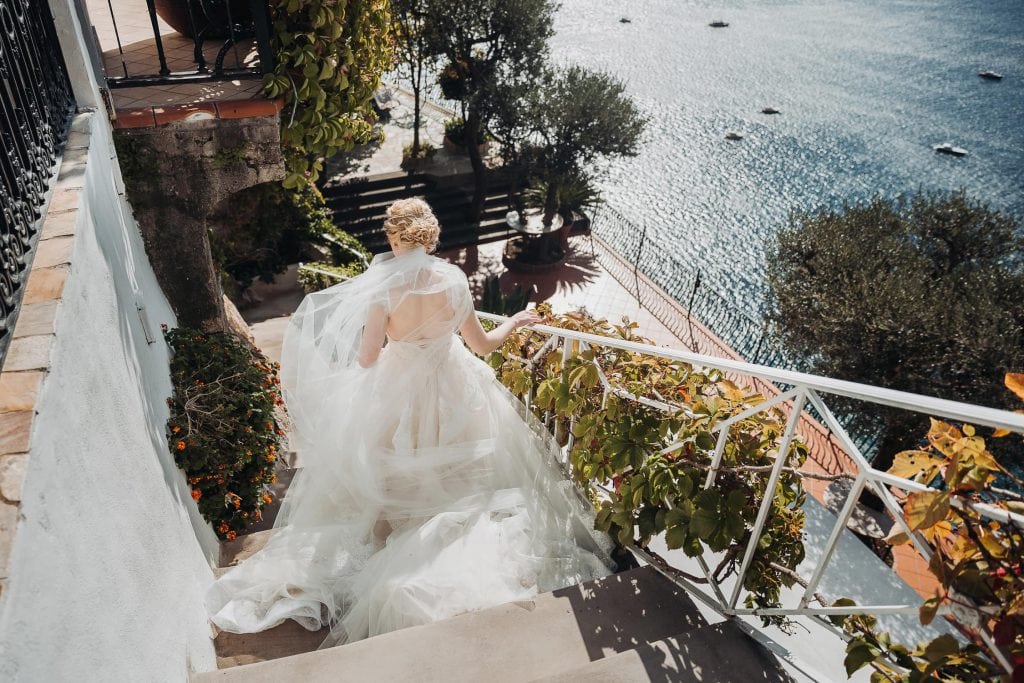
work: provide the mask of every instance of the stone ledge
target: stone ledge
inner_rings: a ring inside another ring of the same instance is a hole
[[[217,101],[160,106],[125,108],[117,109],[112,124],[114,129],[125,129],[155,127],[179,121],[187,121],[207,119],[231,119],[276,116],[284,106],[283,97],[272,100],[261,98],[252,99]]]
[[[50,201],[43,218],[39,238],[0,375],[0,600],[6,585],[8,560],[21,514],[22,486],[27,468],[37,401],[49,368],[51,348],[56,335],[57,316],[72,257],[79,209],[82,203],[90,140],[91,113],[82,113],[74,118]]]

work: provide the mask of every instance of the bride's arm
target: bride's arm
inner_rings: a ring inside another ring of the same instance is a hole
[[[476,354],[483,356],[497,349],[513,331],[519,327],[540,322],[541,318],[534,310],[524,310],[516,314],[489,332],[484,330],[474,311],[470,313],[460,327],[460,331],[464,340]]]
[[[372,366],[378,358],[384,343],[387,321],[387,316],[383,308],[379,306],[371,306],[366,321],[361,339],[358,359],[359,365],[365,368]]]

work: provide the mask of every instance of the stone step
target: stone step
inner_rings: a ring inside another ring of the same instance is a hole
[[[355,190],[342,194],[325,195],[325,202],[328,208],[335,210],[351,209],[356,207],[372,205],[377,206],[386,206],[396,199],[414,196],[423,196],[430,192],[432,186],[426,183],[409,183],[407,184],[362,191]]]
[[[219,567],[224,568],[235,565],[259,551],[267,542],[273,532],[272,528],[238,536],[234,541],[221,541]]]
[[[422,198],[430,204],[436,216],[443,222],[444,217],[452,213],[465,213],[472,204],[472,193],[462,189],[435,191],[426,189],[421,191],[412,191],[387,197],[381,200],[371,196],[354,198],[347,204],[329,203],[335,223],[357,222],[364,219],[373,219],[382,221],[388,208],[395,199],[413,197]],[[485,199],[484,206],[499,204],[505,208],[508,204],[506,187],[497,186],[489,189]]]
[[[288,620],[280,625],[262,632],[250,634],[237,634],[226,632],[219,632],[214,640],[218,669],[224,669],[288,657],[314,651],[329,634],[329,628],[323,628],[317,631],[309,631],[294,621]]]
[[[448,681],[526,681],[570,671],[600,659],[700,627],[706,623],[683,591],[649,568],[639,568],[578,586],[568,587],[527,600],[465,614],[433,623],[399,630],[343,646],[196,675],[194,682],[239,681],[250,683],[286,681],[323,682],[340,680]]]
[[[337,182],[327,181],[321,189],[321,192],[325,198],[343,196],[363,192],[368,192],[406,185],[431,182],[431,177],[418,173],[409,173],[402,171],[398,171],[351,179],[344,179]]]
[[[601,683],[686,682],[747,683],[754,681],[765,683],[793,683],[793,679],[783,668],[777,659],[735,625],[728,622],[713,625],[705,624],[689,629],[671,637],[640,645],[633,649],[587,663],[572,670],[534,679],[533,683]]]

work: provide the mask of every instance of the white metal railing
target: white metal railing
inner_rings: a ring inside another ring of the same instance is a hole
[[[550,337],[529,362],[561,348],[564,359],[569,357],[574,342],[580,351],[590,347],[613,348],[708,368],[714,368],[765,382],[785,384],[788,388],[735,416],[715,423],[710,430],[718,435],[714,455],[703,488],[713,487],[731,426],[742,420],[786,402],[792,407],[770,474],[766,491],[773,491],[786,463],[802,410],[808,403],[814,406],[847,454],[854,468],[852,489],[840,511],[820,557],[810,576],[798,578],[804,592],[797,606],[769,608],[738,608],[744,578],[757,549],[757,543],[773,502],[767,495],[762,501],[734,583],[730,589],[718,582],[702,557],[697,559],[711,592],[658,565],[665,561],[638,547],[633,550],[697,598],[724,616],[753,615],[807,616],[835,633],[839,633],[825,617],[832,615],[867,614],[917,614],[920,604],[835,606],[811,604],[820,583],[862,492],[869,489],[883,501],[887,512],[902,529],[925,560],[931,560],[932,548],[920,534],[911,531],[893,491],[909,493],[931,490],[928,486],[874,469],[821,398],[823,393],[834,394],[866,402],[1024,434],[1024,415],[1006,411],[733,360],[542,325],[534,325],[527,328]],[[988,504],[954,499],[954,505],[967,506],[988,519],[1024,528],[1024,516]],[[613,387],[595,357],[595,361],[606,398],[609,392],[663,410],[679,410],[674,406]],[[983,629],[980,633],[1007,671],[1013,670]],[[502,316],[478,312],[479,318],[497,323],[507,319]],[[571,435],[562,455],[567,456],[572,444]],[[666,452],[677,449],[681,444],[667,446]]]

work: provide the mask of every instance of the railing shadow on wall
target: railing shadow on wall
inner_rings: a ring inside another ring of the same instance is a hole
[[[835,596],[822,596],[820,586],[829,567],[841,567],[845,559],[837,551],[842,536],[862,508],[859,503],[863,494],[873,494],[881,500],[890,523],[907,535],[917,552],[928,562],[935,552],[923,533],[912,529],[900,501],[908,495],[937,489],[874,468],[825,403],[825,396],[838,396],[868,403],[1024,434],[1024,416],[1006,411],[759,365],[732,358],[724,358],[543,325],[533,325],[527,329],[548,339],[531,358],[523,359],[531,368],[541,365],[548,356],[561,356],[563,367],[568,360],[594,348],[592,363],[596,366],[603,406],[610,395],[667,413],[680,414],[680,408],[661,396],[648,396],[601,366],[602,351],[614,358],[620,351],[699,368],[713,368],[761,392],[764,399],[734,416],[719,419],[708,427],[715,442],[700,489],[713,488],[720,473],[731,469],[723,461],[731,430],[742,429],[743,420],[780,408],[786,413],[785,430],[780,436],[769,466],[753,468],[768,479],[765,489],[779,499],[786,494],[778,483],[784,471],[800,470],[805,488],[819,488],[827,480],[846,483],[845,499],[836,506],[836,521],[808,574],[792,576],[800,591],[796,603],[765,607],[742,606],[741,599],[746,593],[743,581],[759,551],[759,541],[775,501],[769,494],[762,499],[734,575],[720,577],[701,554],[696,559],[702,576],[687,574],[648,548],[631,545],[631,550],[661,573],[723,616],[792,617],[805,618],[839,637],[847,638],[828,618],[850,614],[883,615],[918,615],[921,604],[885,604],[835,605]],[[801,418],[812,407],[839,443],[839,452],[825,458],[808,448],[808,461],[799,466],[794,457],[795,438],[805,439]],[[1024,529],[1024,516],[1004,508],[1001,500],[979,501],[954,496],[953,506],[967,507],[984,519]],[[572,470],[570,454],[574,445],[574,417],[562,432],[562,464],[576,481],[581,481]],[[600,500],[613,492],[614,482],[592,480],[584,482]],[[993,652],[1000,654],[992,632],[979,626],[979,635]],[[684,446],[668,434],[660,454],[670,453]],[[552,410],[533,412],[550,428],[556,423]],[[743,620],[734,622],[757,639],[766,638]],[[477,311],[479,318],[500,324],[506,317]],[[532,384],[524,399],[529,408],[533,402],[535,388]],[[996,663],[1010,672],[1011,664],[1002,658]],[[959,619],[948,605],[939,611]]]
[[[259,78],[274,68],[274,54],[270,41],[270,19],[266,0],[106,0],[116,43],[118,66],[112,69],[108,59],[106,79],[111,89],[177,83],[191,83]],[[122,32],[118,26],[119,10],[126,16],[144,11],[152,28],[151,36],[128,44],[122,43]],[[176,32],[161,33],[161,20]],[[217,50],[210,55],[209,47]]]
[[[37,0],[0,0],[0,139],[4,148],[0,155],[0,362],[6,354],[28,274],[49,190],[56,175],[57,166],[75,107],[74,97],[48,4]]]

